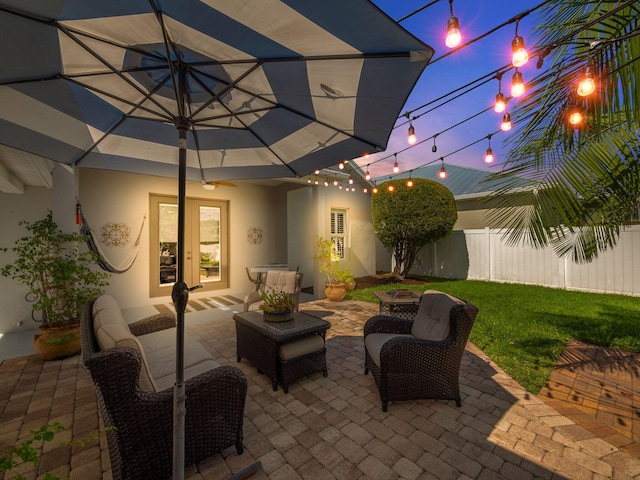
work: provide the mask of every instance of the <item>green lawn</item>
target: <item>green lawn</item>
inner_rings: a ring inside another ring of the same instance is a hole
[[[562,352],[567,340],[574,339],[582,342],[631,351],[640,352],[640,298],[626,296],[569,291],[536,286],[464,280],[428,279],[429,284],[400,287],[422,292],[427,289],[435,289],[465,299],[478,307],[479,313],[469,339],[531,393],[537,394],[544,384]],[[347,298],[372,302],[377,302],[372,290],[391,290],[394,286],[385,285],[376,287],[348,292]]]

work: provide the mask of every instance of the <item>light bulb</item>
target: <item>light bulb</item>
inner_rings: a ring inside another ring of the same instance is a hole
[[[443,179],[447,177],[447,173],[444,166],[442,166],[438,174],[441,179]]]
[[[393,192],[395,189],[395,188],[393,184],[389,184],[389,186],[387,188],[389,192]]]
[[[334,179],[333,184],[334,186],[338,186],[338,182],[337,179]]]
[[[505,131],[509,131],[512,127],[511,121],[511,117],[509,113],[505,113],[501,126],[501,130],[507,132]]]
[[[409,188],[413,187],[414,183],[412,179],[410,177],[406,183],[406,186]]]
[[[528,62],[529,56],[525,48],[524,41],[522,37],[516,35],[512,43],[512,53],[513,51],[512,60],[512,65],[515,67],[522,67]]]
[[[308,183],[311,184],[311,178],[309,175],[308,179]]]
[[[583,123],[583,116],[581,111],[577,106],[573,106],[569,111],[568,115],[569,123],[572,125],[577,126]]]
[[[371,176],[368,170],[368,168],[365,175],[365,180],[369,181],[371,178]]]
[[[366,193],[364,194],[368,193],[368,191],[367,187],[363,187],[363,193]]]
[[[516,70],[513,76],[512,80],[511,95],[516,98],[522,96],[525,91],[523,80],[522,73]]]
[[[413,126],[413,125],[410,124],[410,126],[408,130],[408,138],[407,140],[410,145],[414,145],[417,141],[417,139],[415,135],[415,130]]]
[[[504,96],[500,91],[496,96],[496,100],[494,108],[495,112],[499,113],[503,112],[506,108],[506,101]]]
[[[394,164],[393,168],[393,172],[395,173],[399,173],[399,166],[397,162],[397,160]]]
[[[338,164],[338,168],[342,170],[343,168],[344,170],[344,162],[343,164],[342,162]]]
[[[324,182],[324,186],[326,187],[330,184],[329,183],[326,179]]]
[[[458,46],[461,42],[461,36],[459,28],[459,23],[457,17],[452,17],[448,20],[447,27],[447,34],[446,38],[445,43],[448,48],[454,48]]]
[[[587,96],[595,91],[595,84],[591,67],[587,65],[584,76],[581,79],[577,91],[578,95],[583,96]]]
[[[314,171],[315,175],[317,175],[321,172],[319,171],[321,170],[317,169]]]
[[[356,191],[355,187],[351,187],[351,191],[354,192]]]
[[[489,147],[486,152],[485,158],[485,162],[488,163],[492,163],[494,159],[492,151],[493,150]]]
[[[375,185],[372,190],[372,193],[376,194],[378,193],[378,189]]]
[[[350,185],[354,183],[354,181],[352,177],[350,176],[348,180],[348,182]]]

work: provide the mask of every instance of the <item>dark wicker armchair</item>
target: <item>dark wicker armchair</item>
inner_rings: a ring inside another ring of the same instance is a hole
[[[113,479],[170,478],[172,473],[173,423],[173,392],[171,388],[156,393],[142,390],[139,385],[141,362],[139,353],[132,349],[119,347],[100,351],[90,328],[90,304],[86,304],[83,313],[83,323],[81,327],[83,363],[96,386],[98,403],[105,427],[116,427],[106,432]],[[185,431],[185,466],[193,464],[234,445],[239,455],[243,452],[243,422],[247,383],[243,373],[234,366],[220,366],[185,381],[186,408]]]
[[[365,351],[365,375],[371,371],[380,394],[383,411],[387,411],[388,401],[423,399],[434,399],[455,400],[457,406],[461,406],[459,387],[459,374],[462,356],[477,313],[477,308],[467,302],[437,291],[430,290],[421,295],[420,305],[415,320],[409,320],[379,315],[369,318],[364,327]]]

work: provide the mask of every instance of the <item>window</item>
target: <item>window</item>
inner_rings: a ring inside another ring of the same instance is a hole
[[[228,202],[203,199],[187,198],[185,205],[185,247],[186,259],[184,273],[185,282],[191,286],[200,284],[207,290],[228,288]],[[177,223],[178,211],[176,197],[153,195],[150,198],[150,223],[151,227],[150,236],[151,240],[150,251],[150,296],[170,295],[172,287],[176,280],[177,262]]]
[[[346,243],[347,233],[346,229],[347,221],[346,217],[347,213],[347,209],[331,208],[331,240],[334,244],[338,260],[344,260],[346,252]]]

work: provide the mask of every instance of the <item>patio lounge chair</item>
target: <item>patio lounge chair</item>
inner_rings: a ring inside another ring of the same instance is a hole
[[[365,323],[364,330],[365,352],[365,375],[371,371],[380,394],[383,411],[387,411],[389,401],[424,399],[434,399],[455,400],[458,407],[462,406],[459,389],[459,374],[462,356],[473,324],[478,311],[476,307],[465,301],[434,290],[427,290],[421,297],[415,320],[410,320],[380,315],[373,316]]]
[[[255,290],[248,293],[244,299],[244,311],[257,310],[261,302],[260,291],[283,291],[289,293],[293,299],[295,304],[295,311],[298,311],[303,274],[297,271],[275,270],[270,270],[258,273],[259,277],[256,284],[259,285],[259,290]]]

